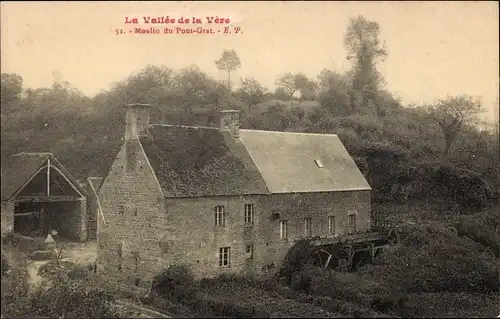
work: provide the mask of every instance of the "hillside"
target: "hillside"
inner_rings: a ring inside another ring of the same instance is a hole
[[[469,97],[449,97],[430,107],[419,106],[405,107],[387,91],[382,89],[362,103],[357,100],[360,89],[353,86],[349,76],[325,70],[320,74],[314,99],[307,101],[296,101],[281,92],[257,94],[250,99],[248,94],[226,90],[196,67],[174,71],[165,67],[149,66],[143,70],[93,97],[86,96],[66,82],[55,82],[51,88],[24,88],[16,74],[2,74],[1,158],[20,152],[52,152],[81,181],[90,176],[105,176],[121,144],[125,129],[125,105],[134,102],[151,103],[151,122],[186,125],[216,126],[219,122],[218,113],[221,109],[237,109],[241,111],[240,127],[263,130],[327,133],[337,134],[373,188],[372,207],[375,213],[397,224],[409,225],[403,243],[386,251],[374,265],[363,268],[358,274],[345,274],[307,267],[294,273],[288,289],[274,282],[259,283],[237,278],[220,278],[213,282],[197,283],[199,298],[188,307],[208,307],[214,316],[241,311],[256,317],[264,307],[273,310],[269,315],[298,313],[302,315],[363,317],[386,316],[432,317],[437,316],[491,316],[497,313],[499,286],[498,252],[500,211],[498,204],[500,186],[498,133],[477,131],[471,119],[463,118],[463,125],[450,131],[445,124],[463,107],[477,107]],[[244,292],[248,300],[239,300],[232,291]],[[217,293],[224,303],[208,297]],[[453,113],[442,112],[451,108]]]

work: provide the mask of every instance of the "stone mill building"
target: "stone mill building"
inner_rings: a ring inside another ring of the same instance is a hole
[[[98,270],[125,285],[148,288],[154,275],[171,264],[187,264],[197,277],[210,277],[226,272],[260,275],[277,270],[282,260],[295,240],[305,237],[331,237],[366,231],[370,225],[370,204],[371,188],[340,140],[337,135],[252,130],[239,128],[239,111],[222,110],[220,127],[196,127],[149,124],[149,105],[133,104],[126,107],[126,128],[123,144],[98,191]]]

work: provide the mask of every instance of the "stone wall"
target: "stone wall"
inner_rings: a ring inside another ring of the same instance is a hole
[[[341,235],[347,234],[349,213],[356,213],[356,230],[362,232],[370,228],[370,191],[349,192],[298,194],[286,194],[263,196],[220,197],[189,199],[167,199],[167,218],[163,257],[166,263],[189,264],[197,277],[214,276],[224,272],[233,272],[260,275],[277,270],[288,250],[296,240],[304,237],[304,218],[311,218],[311,236],[329,236],[328,217],[335,216],[336,234]],[[220,247],[230,247],[230,267],[219,267],[219,251]],[[225,227],[215,226],[215,205],[225,205]],[[254,204],[253,224],[245,224],[244,204]],[[280,220],[287,220],[287,239],[280,239]],[[252,254],[247,253],[247,245],[253,245]]]
[[[10,201],[2,201],[1,204],[1,236],[3,237],[14,230],[14,202]]]
[[[99,197],[104,217],[99,219],[98,247],[98,271],[122,284],[141,286],[149,286],[150,279],[164,266],[160,257],[160,238],[164,232],[165,212],[163,197],[152,170],[138,141],[134,140],[124,143],[99,191]]]
[[[78,200],[80,201],[45,203],[44,205],[47,213],[47,218],[52,219],[50,222],[51,226],[57,230],[61,236],[70,239],[80,241],[87,241],[87,206],[86,200]]]
[[[348,231],[348,214],[355,212],[357,216],[357,231],[366,231],[370,225],[370,191],[362,191],[326,193],[290,194],[228,197],[162,199],[160,190],[141,150],[136,154],[137,167],[135,171],[125,169],[127,154],[123,147],[99,193],[106,224],[100,219],[98,239],[99,246],[98,255],[99,272],[104,273],[121,284],[147,288],[155,274],[172,264],[187,264],[198,278],[216,276],[225,272],[258,275],[264,275],[277,271],[288,250],[296,240],[304,237],[304,218],[311,218],[311,236],[329,236],[328,216],[336,216],[336,233],[343,236]],[[230,247],[230,266],[224,267],[219,266],[219,252],[221,247]],[[215,226],[215,208],[218,204],[224,206],[225,226]],[[253,223],[245,223],[245,204],[254,204]],[[280,239],[280,220],[287,220],[287,239]],[[246,252],[248,244],[253,246],[251,253]]]

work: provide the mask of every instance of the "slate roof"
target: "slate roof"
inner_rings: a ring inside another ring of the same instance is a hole
[[[176,126],[168,125],[154,125],[148,130],[149,136],[141,136],[140,141],[151,164],[166,197],[186,197],[255,194],[267,194],[268,190],[262,177],[245,148],[240,141],[231,137],[227,131],[221,131],[217,128]]]
[[[166,197],[186,197],[303,192],[314,192],[360,190],[370,190],[371,188],[340,140],[336,135],[264,131],[240,129],[240,138],[233,138],[228,131],[210,127],[196,127],[165,125],[153,125],[149,128],[147,136],[141,136],[140,141],[149,160]],[[318,167],[314,160],[320,160],[324,168]]]
[[[46,165],[47,161],[50,157],[52,164],[62,171],[67,178],[74,184],[83,195],[86,195],[86,191],[82,188],[74,178],[51,153],[27,153],[23,152],[10,156],[2,161],[1,166],[1,200],[3,201],[11,199],[14,194],[34,175],[41,166]]]
[[[240,140],[246,148],[262,175],[267,187],[271,193],[340,191],[353,190],[370,190],[371,188],[340,140],[336,134],[322,134],[266,131],[240,129]],[[319,160],[323,167],[319,167],[314,160]]]

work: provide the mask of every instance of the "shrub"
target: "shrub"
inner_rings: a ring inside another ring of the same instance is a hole
[[[498,295],[493,295],[470,293],[418,293],[414,294],[408,294],[403,308],[398,311],[397,315],[407,318],[428,318],[445,317],[468,318],[491,318],[498,315],[498,305],[500,301]]]
[[[2,240],[2,245],[14,247],[19,251],[27,254],[31,254],[35,251],[41,251],[45,249],[44,237],[39,237],[33,238],[35,237],[24,236],[20,234],[14,233],[8,233]]]
[[[440,166],[432,172],[432,182],[437,189],[446,190],[440,194],[443,195],[448,196],[455,201],[465,207],[470,207],[476,209],[483,209],[490,203],[493,194],[487,181],[483,179],[479,173],[470,170],[464,169],[448,164],[440,165]]]
[[[2,276],[7,273],[7,272],[9,269],[9,264],[6,256],[5,255],[3,251],[1,253],[1,272]]]
[[[307,293],[312,292],[314,288],[317,283],[318,279],[322,277],[323,273],[322,269],[309,265],[305,265],[301,270],[297,271],[293,274],[290,286],[293,290],[298,291],[302,291]]]
[[[81,266],[74,266],[76,267],[60,268],[51,276],[42,277],[40,284],[36,286],[30,298],[30,303],[31,309],[35,309],[38,316],[49,317],[56,317],[77,318],[82,317],[89,318],[99,317],[104,318],[121,317],[127,314],[120,314],[114,306],[115,297],[108,291],[102,288],[94,277],[81,277]]]
[[[187,266],[181,265],[173,265],[158,274],[153,280],[152,290],[159,295],[173,301],[182,302],[194,298],[196,291],[195,286],[194,288],[195,282],[194,277]]]
[[[466,236],[479,243],[492,249],[496,257],[500,257],[500,245],[498,239],[500,236],[499,230],[500,218],[500,209],[497,209],[491,213],[488,210],[487,213],[475,215],[471,217],[467,216],[460,219],[458,223],[457,229],[459,236]]]
[[[302,269],[307,262],[311,253],[311,247],[308,240],[303,239],[299,241],[292,246],[287,253],[283,261],[282,267],[280,271],[279,275],[285,277],[287,284],[291,284],[292,278],[294,274]]]
[[[29,285],[28,283],[29,275],[25,261],[20,260],[12,263],[10,272],[7,274],[2,274],[1,287],[2,300],[1,301],[1,310],[2,316],[11,318],[14,317],[23,317],[32,315],[29,305]]]
[[[386,250],[379,260],[374,268],[374,275],[389,286],[396,287],[402,291],[413,292],[499,292],[498,266],[493,257],[489,255],[484,247],[468,239],[457,237],[455,233],[445,227],[440,227],[435,224],[423,227],[415,227],[410,235],[403,239],[402,245]],[[414,247],[412,243],[420,242],[420,246]]]
[[[255,307],[251,306],[246,306],[238,305],[230,301],[222,300],[218,300],[211,298],[197,298],[193,299],[189,302],[192,307],[205,316],[208,314],[218,317],[241,318],[251,318],[255,317],[256,313]]]

